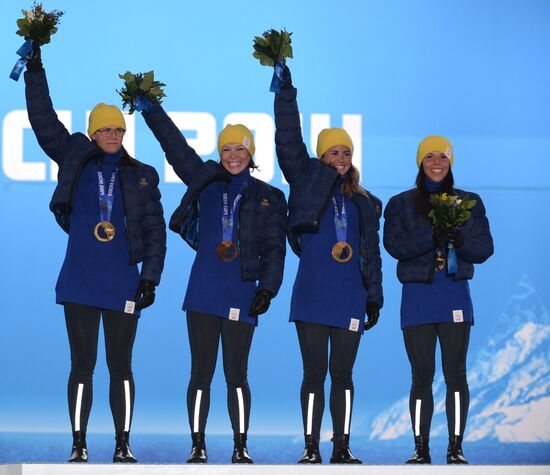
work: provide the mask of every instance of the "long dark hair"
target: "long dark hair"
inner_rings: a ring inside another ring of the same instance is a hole
[[[422,216],[427,217],[431,207],[429,199],[430,193],[427,188],[426,183],[426,175],[421,165],[415,180],[416,190],[414,201],[415,201],[415,211]],[[448,173],[442,181],[437,193],[444,193],[453,194],[454,186],[454,178],[450,167]]]

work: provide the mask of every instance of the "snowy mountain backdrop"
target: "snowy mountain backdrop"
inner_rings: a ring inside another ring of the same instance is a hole
[[[524,275],[495,325],[494,330],[481,349],[470,361],[468,372],[471,399],[465,440],[496,439],[502,442],[550,442],[550,315],[529,279]],[[371,426],[371,439],[386,440],[412,434],[408,405],[408,394],[374,419]],[[445,436],[447,432],[445,409],[445,386],[442,375],[437,375],[433,385],[435,405],[431,436]]]

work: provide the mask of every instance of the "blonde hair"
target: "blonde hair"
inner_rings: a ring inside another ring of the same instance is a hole
[[[345,175],[344,180],[341,186],[341,190],[348,198],[352,197],[353,193],[357,193],[369,197],[368,193],[360,184],[360,174],[358,169],[351,163],[348,171]],[[326,164],[324,153],[319,160]]]
[[[368,193],[360,184],[360,174],[357,168],[351,163],[350,168],[346,174],[343,182],[341,188],[342,193],[346,195],[350,199],[354,193],[358,193],[363,195],[369,197]]]

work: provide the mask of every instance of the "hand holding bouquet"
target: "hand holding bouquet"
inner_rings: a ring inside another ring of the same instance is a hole
[[[26,40],[16,53],[20,56],[9,77],[17,81],[24,67],[30,59],[32,59],[36,51],[40,46],[50,43],[52,35],[57,32],[60,19],[65,13],[56,9],[49,12],[44,11],[42,3],[35,2],[31,10],[22,10],[23,17],[16,21],[18,28],[16,35],[23,36]]]
[[[270,89],[270,92],[279,93],[281,88],[285,81],[283,74],[283,69],[287,58],[293,58],[293,53],[291,43],[291,37],[292,33],[287,32],[285,29],[278,31],[274,29],[266,30],[261,36],[255,36],[253,43],[254,52],[253,57],[259,60],[261,65],[268,66],[272,66],[275,68]]]
[[[448,273],[453,274],[457,272],[457,266],[455,246],[457,240],[463,240],[462,233],[457,229],[462,225],[472,216],[470,211],[475,205],[477,201],[472,199],[461,198],[457,195],[449,195],[446,193],[430,195],[430,204],[433,206],[428,215],[433,225],[445,232],[440,234],[445,234],[449,237],[455,237],[447,242],[448,253],[447,257]]]
[[[124,80],[124,87],[117,91],[122,98],[123,108],[129,107],[129,113],[133,114],[135,110],[140,111],[149,111],[155,102],[159,104],[162,102],[162,98],[166,96],[162,88],[166,85],[165,84],[155,80],[153,70],[146,73],[140,73],[134,74],[128,71],[119,77]]]

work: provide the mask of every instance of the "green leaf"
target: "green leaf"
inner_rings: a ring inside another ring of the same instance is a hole
[[[291,38],[292,33],[282,30],[269,29],[262,34],[263,38],[255,35],[253,42],[253,57],[259,60],[261,65],[269,66],[273,66],[277,60],[283,60],[288,57],[292,57]]]

